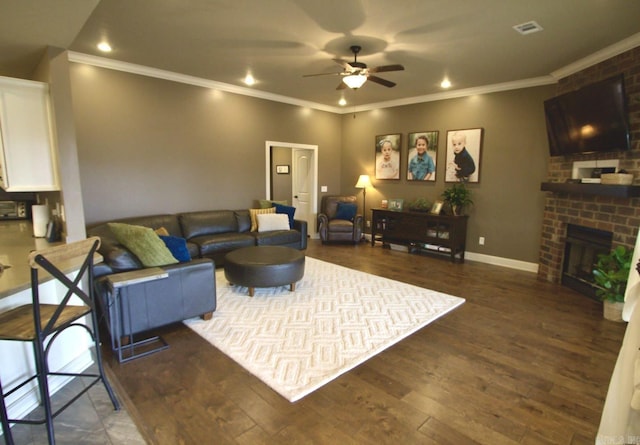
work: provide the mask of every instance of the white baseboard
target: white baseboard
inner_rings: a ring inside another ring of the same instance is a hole
[[[500,257],[487,255],[473,252],[465,251],[465,259],[473,261],[515,269],[528,272],[537,273],[539,268],[538,263],[532,263],[523,261]],[[398,251],[408,252],[408,248],[406,246],[394,244],[390,244],[390,249]],[[370,243],[371,239],[371,234],[365,234],[365,237]]]
[[[493,256],[466,251],[465,254],[465,259],[467,259],[488,264],[500,266],[529,272],[537,273],[540,266],[536,263],[525,262],[523,261],[500,257]]]

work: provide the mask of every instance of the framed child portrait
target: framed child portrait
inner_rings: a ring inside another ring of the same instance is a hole
[[[386,135],[380,135],[375,137],[375,179],[400,179],[400,158],[401,134],[390,134]]]
[[[447,131],[446,164],[445,182],[462,182],[475,183],[479,182],[480,174],[480,159],[483,136],[483,128],[475,128],[473,129],[451,130]]]
[[[408,133],[407,170],[407,180],[414,181],[436,181],[437,149],[439,131],[424,131],[422,132]]]

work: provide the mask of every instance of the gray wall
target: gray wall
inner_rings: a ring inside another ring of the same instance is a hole
[[[266,140],[318,145],[319,181],[334,190],[340,190],[340,116],[329,113],[157,79],[79,64],[71,64],[71,82],[85,216],[88,224],[120,217],[199,210],[249,208],[266,195],[265,158],[265,144]]]
[[[71,63],[71,81],[85,215],[88,224],[118,217],[197,210],[253,207],[256,199],[265,198],[265,140],[319,145],[319,185],[327,185],[331,194],[344,193],[362,195],[354,186],[359,174],[368,173],[374,179],[374,141],[376,134],[403,133],[401,180],[395,181],[374,181],[375,188],[367,190],[367,208],[377,207],[383,198],[439,198],[445,186],[444,179],[446,132],[453,129],[484,127],[480,183],[472,185],[475,205],[469,209],[468,251],[537,264],[544,199],[539,185],[545,179],[548,154],[542,101],[554,95],[554,85],[390,108],[352,114],[339,115],[115,71]],[[437,177],[435,183],[414,183],[406,180],[406,154],[407,132],[439,130]],[[478,236],[486,237],[486,246],[478,246]]]
[[[271,198],[274,200],[286,200],[290,206],[292,202],[292,195],[293,193],[291,168],[292,164],[292,149],[285,147],[273,147],[271,157],[272,161],[271,170],[271,183],[272,181]],[[290,174],[278,174],[276,168],[279,165],[288,165],[290,169]]]
[[[540,183],[545,179],[548,156],[548,147],[544,120],[543,101],[554,95],[555,86],[545,86],[371,111],[343,116],[343,150],[341,154],[343,192],[358,194],[361,206],[361,191],[353,187],[359,174],[370,174],[375,188],[367,190],[367,209],[379,207],[381,199],[402,198],[406,201],[420,197],[435,201],[449,183],[444,184],[447,130],[484,127],[484,136],[480,165],[480,182],[468,185],[473,193],[474,205],[467,212],[470,216],[468,229],[467,250],[482,254],[536,263],[538,259],[544,201],[544,193],[540,191]],[[408,132],[439,130],[436,182],[414,182],[406,180]],[[376,135],[402,133],[401,180],[375,180],[374,152]],[[478,244],[479,236],[484,236],[486,240],[484,247]]]

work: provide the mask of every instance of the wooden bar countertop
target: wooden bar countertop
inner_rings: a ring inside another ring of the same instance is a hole
[[[30,289],[30,269],[28,261],[28,256],[31,251],[46,248],[61,243],[49,243],[43,238],[34,238],[32,223],[26,220],[19,221],[0,221],[0,264],[5,265],[9,265],[12,267],[6,268],[0,274],[0,299],[7,297],[26,289]]]

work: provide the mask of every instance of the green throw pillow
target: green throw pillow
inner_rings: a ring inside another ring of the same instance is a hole
[[[117,240],[139,258],[142,264],[146,267],[162,266],[172,264],[176,264],[179,262],[171,253],[159,236],[155,233],[153,229],[141,226],[119,223],[108,223],[109,228],[114,234]]]

